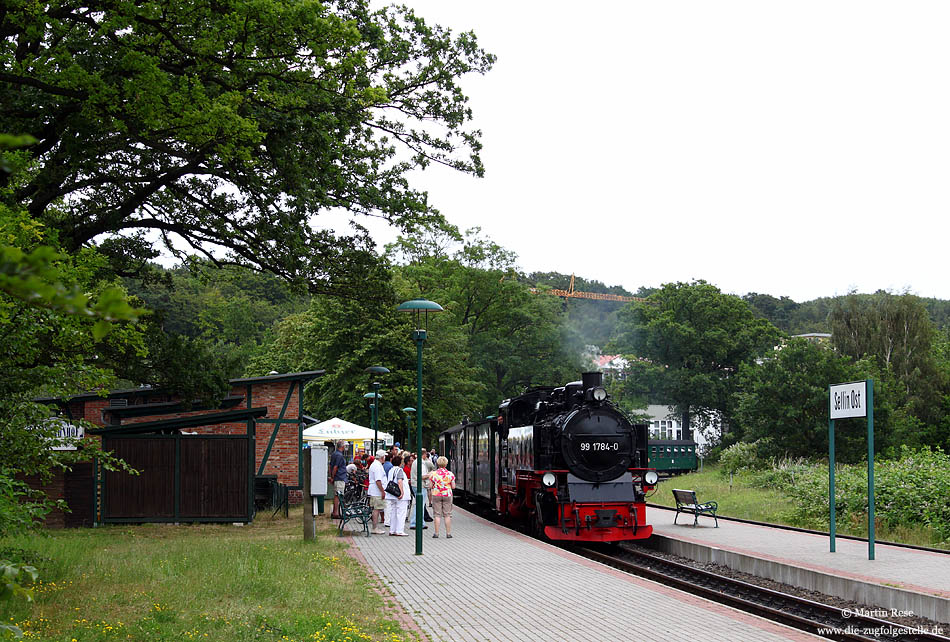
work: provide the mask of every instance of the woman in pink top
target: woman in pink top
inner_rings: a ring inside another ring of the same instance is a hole
[[[431,489],[429,495],[434,517],[434,531],[433,538],[438,538],[440,529],[441,517],[445,518],[445,532],[447,538],[452,538],[451,529],[451,515],[453,504],[453,498],[452,491],[455,487],[455,475],[446,469],[448,461],[446,457],[442,456],[437,459],[437,470],[431,473],[428,478],[427,485]]]

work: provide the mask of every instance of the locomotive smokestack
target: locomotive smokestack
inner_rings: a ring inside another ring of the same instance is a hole
[[[582,381],[583,389],[585,392],[590,389],[596,387],[603,387],[603,372],[586,372],[582,374]]]

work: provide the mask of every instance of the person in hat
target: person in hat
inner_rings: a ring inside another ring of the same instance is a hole
[[[373,527],[372,532],[376,534],[381,534],[386,532],[379,524],[384,521],[384,514],[386,506],[385,492],[386,474],[382,462],[386,455],[385,451],[381,449],[377,451],[376,456],[369,469],[369,483],[367,493],[370,499],[371,513],[371,520]]]

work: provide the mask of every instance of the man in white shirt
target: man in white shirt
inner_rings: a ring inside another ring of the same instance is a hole
[[[386,506],[385,493],[386,474],[383,465],[383,459],[387,453],[381,449],[376,452],[375,458],[369,469],[369,487],[367,493],[370,502],[371,512],[371,518],[374,534],[382,534],[386,532],[383,528],[378,526],[384,519],[383,514]]]
[[[424,507],[427,503],[427,493],[425,485],[431,472],[436,468],[429,457],[426,449],[422,449],[422,478],[423,482],[422,487],[422,502]],[[416,529],[416,507],[415,503],[419,497],[414,496],[409,514],[410,525],[410,529]],[[411,487],[414,493],[417,487],[418,473],[418,465],[414,462],[411,471]],[[423,524],[423,530],[429,527]]]

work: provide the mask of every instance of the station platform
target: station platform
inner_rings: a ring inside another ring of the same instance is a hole
[[[675,525],[676,511],[648,507],[646,520],[654,526],[653,536],[647,545],[659,550],[702,562],[716,563],[739,571],[854,601],[865,605],[908,612],[942,623],[950,623],[950,554],[946,554],[875,543],[875,560],[868,560],[868,545],[866,541],[836,538],[836,552],[831,553],[829,535],[800,532],[720,519],[718,529],[712,517],[700,516],[695,528],[693,515],[681,514]]]
[[[686,640],[726,639],[740,641],[785,640],[817,640],[815,636],[624,573],[486,521],[456,506],[453,513],[453,539],[431,538],[432,528],[423,531],[423,555],[416,556],[414,530],[407,538],[384,535],[363,536],[354,533],[350,552],[377,575],[429,640],[443,642],[507,641],[522,642],[561,640],[600,642],[611,639]]]

